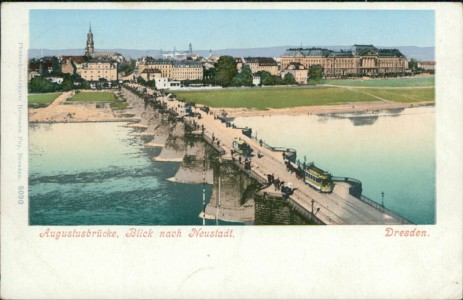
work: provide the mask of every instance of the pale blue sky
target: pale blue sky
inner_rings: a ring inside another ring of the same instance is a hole
[[[190,41],[193,45],[193,49],[200,50],[235,48],[251,48],[296,45],[311,46],[343,46],[357,44],[373,44],[379,46],[416,46],[429,47],[434,46],[434,36],[435,32],[434,11],[430,10],[423,11],[411,10],[314,10],[31,10],[30,15],[30,49],[69,49],[80,48],[84,49],[89,22],[91,22],[96,48],[114,49],[169,50],[176,46],[177,50],[187,49]]]

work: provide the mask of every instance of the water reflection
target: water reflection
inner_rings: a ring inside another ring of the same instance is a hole
[[[376,116],[366,116],[364,117],[352,117],[348,118],[352,123],[355,126],[360,126],[371,125],[375,123],[378,119],[380,117]]]
[[[365,195],[381,204],[381,192],[386,193],[385,206],[418,224],[433,224],[435,219],[435,111],[434,107],[421,107],[392,110],[372,111],[359,113],[292,116],[252,117],[234,119],[236,125],[251,127],[267,143],[273,146],[296,148],[299,158],[306,156],[308,161],[313,161],[335,175],[354,177],[362,181]]]
[[[326,123],[329,119],[349,119],[354,126],[364,126],[373,125],[378,119],[380,115],[383,117],[389,116],[390,117],[397,117],[401,115],[405,108],[397,108],[399,109],[381,110],[367,111],[363,112],[343,113],[318,114],[318,122],[322,123]]]

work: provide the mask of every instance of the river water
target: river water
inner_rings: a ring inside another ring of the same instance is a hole
[[[136,134],[136,130],[125,127],[123,123],[76,123],[72,124],[50,124],[29,125],[29,185],[30,225],[199,225],[203,222],[198,216],[202,210],[203,184],[185,184],[170,182],[164,179],[174,176],[180,163],[170,162],[156,162],[150,159],[160,153],[160,148],[147,148],[142,145],[146,142]],[[207,185],[206,190],[206,200],[211,196],[211,186]],[[207,221],[212,225],[216,221]]]
[[[314,161],[318,166],[336,176],[352,177],[362,181],[364,195],[379,203],[383,200],[380,193],[384,192],[384,206],[418,224],[433,224],[435,220],[435,205],[436,201],[435,190],[435,107],[420,107],[395,110],[364,113],[288,116],[243,117],[234,119],[235,125],[252,127],[253,135],[256,134],[270,145],[288,147],[296,149],[300,160]]]
[[[47,124],[29,125],[29,183],[30,225],[199,225],[203,222],[198,216],[202,209],[202,185],[174,183],[164,179],[174,176],[180,163],[168,162],[157,162],[150,159],[160,153],[160,148],[147,148],[142,145],[147,141],[136,134],[136,130],[124,127],[124,123],[72,123],[66,124]],[[298,159],[310,161],[337,176],[347,176],[362,180],[364,194],[381,204],[381,192],[385,193],[384,204],[388,208],[419,224],[431,224],[435,222],[435,160],[434,137],[435,111],[433,106],[409,109],[365,114],[343,114],[299,116],[275,116],[236,118],[234,124],[253,127],[253,133],[272,145],[290,147],[298,150]],[[211,188],[208,184],[206,188],[206,201],[211,196]],[[226,226],[232,223],[220,222]],[[206,222],[211,225],[216,221]]]

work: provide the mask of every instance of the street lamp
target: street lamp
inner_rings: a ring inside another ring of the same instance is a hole
[[[385,194],[383,190],[381,193],[382,200],[382,204],[381,204],[383,208],[384,206],[384,194]]]

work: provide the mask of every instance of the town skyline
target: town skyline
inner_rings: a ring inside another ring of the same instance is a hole
[[[102,49],[120,49],[178,51],[186,50],[191,42],[194,50],[250,48],[262,48],[284,46],[299,46],[303,47],[322,46],[343,46],[357,44],[373,44],[385,47],[404,46],[434,47],[434,11],[401,11],[319,10],[168,10],[150,10],[146,11],[132,10],[30,10],[30,40],[29,49],[46,49],[55,50],[84,48],[82,41],[88,31],[90,22],[95,36],[95,47]],[[114,22],[114,20],[124,20],[124,22]]]

